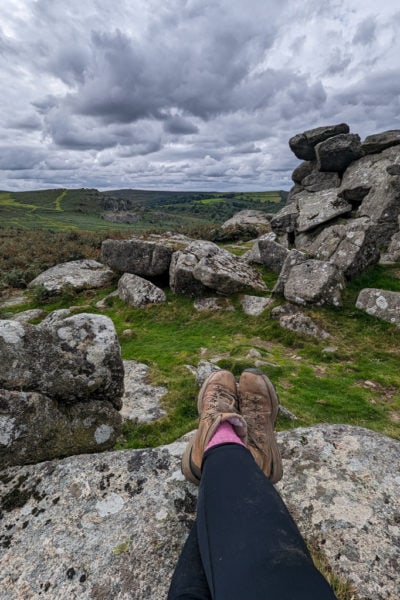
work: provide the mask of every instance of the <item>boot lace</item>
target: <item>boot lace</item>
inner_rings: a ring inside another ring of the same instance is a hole
[[[207,407],[204,414],[201,418],[204,419],[214,418],[219,413],[233,412],[237,413],[238,411],[234,406],[236,399],[236,394],[224,386],[215,383],[205,395],[205,406]]]

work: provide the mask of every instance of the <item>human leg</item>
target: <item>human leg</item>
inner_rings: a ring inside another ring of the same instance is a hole
[[[213,600],[312,600],[334,600],[335,596],[326,581],[313,565],[305,544],[282,499],[257,465],[248,449],[236,444],[228,444],[214,447],[205,452],[199,493],[197,525],[199,546],[201,558]]]
[[[192,528],[184,546],[172,578],[167,600],[212,600],[200,555],[198,546],[197,529],[197,523],[195,523]]]

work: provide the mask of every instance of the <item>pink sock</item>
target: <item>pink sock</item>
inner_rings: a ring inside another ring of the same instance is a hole
[[[205,451],[214,446],[227,443],[234,443],[239,444],[245,446],[245,445],[240,438],[236,433],[233,427],[230,422],[224,420],[217,428],[214,434],[206,446]]]

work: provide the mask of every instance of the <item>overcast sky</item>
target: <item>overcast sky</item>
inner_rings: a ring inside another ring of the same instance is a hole
[[[290,189],[290,173],[299,162],[288,149],[288,140],[293,134],[321,125],[345,122],[362,137],[382,130],[400,128],[400,3],[394,0],[199,0],[1,0],[0,7],[0,147],[0,189],[15,190],[61,187],[226,190]]]

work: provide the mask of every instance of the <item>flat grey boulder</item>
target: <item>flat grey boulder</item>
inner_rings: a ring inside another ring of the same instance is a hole
[[[361,147],[360,137],[356,134],[348,134],[342,133],[326,140],[318,144],[315,149],[317,160],[318,169],[321,171],[337,172],[342,173],[348,166],[352,162],[358,159],[363,155]]]
[[[374,288],[367,288],[360,291],[356,303],[356,307],[364,311],[370,315],[393,324],[400,326],[400,292],[395,292]]]
[[[308,315],[301,311],[297,306],[289,305],[285,305],[283,306],[278,306],[271,311],[271,317],[277,319],[281,327],[299,334],[310,336],[320,339],[325,339],[330,337],[330,334],[326,331]]]
[[[246,315],[253,316],[260,316],[271,303],[273,298],[267,297],[263,297],[247,295],[243,295],[240,300],[242,307],[243,311]]]
[[[196,265],[193,270],[194,277],[207,287],[212,289],[221,294],[228,295],[250,289],[258,291],[268,291],[259,272],[242,261],[236,256],[228,252],[222,251],[214,255],[203,258]]]
[[[267,268],[277,273],[281,271],[284,262],[289,252],[289,250],[277,242],[275,233],[271,232],[258,241],[258,246],[261,263]]]
[[[8,320],[0,321],[0,388],[29,392],[37,392],[68,404],[93,400],[107,400],[119,410],[123,391],[123,367],[119,343],[113,323],[107,316],[82,313],[46,324],[34,325]]]
[[[31,309],[19,313],[15,313],[12,317],[13,320],[19,322],[27,323],[33,320],[42,319],[48,315],[48,313],[41,309]]]
[[[349,126],[343,123],[338,125],[318,127],[293,136],[289,141],[290,148],[296,156],[297,158],[308,161],[315,159],[315,146],[321,142],[339,134],[347,134],[349,131]]]
[[[85,259],[63,263],[55,266],[45,271],[29,283],[28,288],[34,288],[38,286],[42,286],[50,293],[59,293],[64,289],[69,287],[76,290],[91,289],[106,287],[111,284],[114,275],[111,270],[102,264],[94,260]]]
[[[91,452],[98,452],[113,448],[121,431],[121,417],[113,405],[105,400],[97,400],[89,402],[78,402],[70,406],[39,393],[4,390],[0,388],[0,469],[10,466],[30,464],[67,456]]]
[[[102,242],[101,253],[101,260],[116,272],[135,274],[144,277],[155,277],[164,275],[168,272],[171,260],[173,249],[168,244],[137,239],[125,240],[117,240],[109,239]]]
[[[25,467],[7,469],[2,474],[0,493],[3,518],[2,563],[0,578],[0,598],[6,600],[46,596],[60,600],[114,598],[120,600],[164,600],[180,552],[194,519],[197,489],[183,480],[180,470],[180,460],[186,442],[177,443],[153,449],[122,451],[72,457]],[[336,425],[320,425],[278,433],[278,442],[283,456],[284,476],[277,486],[304,536],[322,550],[334,572],[353,583],[358,597],[379,600],[394,600],[398,591],[400,490],[398,475],[400,443],[365,429]]]
[[[234,311],[235,309],[231,301],[227,298],[207,297],[209,298],[198,298],[194,303],[194,307],[198,312],[209,311]]]
[[[364,154],[378,153],[392,146],[400,145],[400,130],[390,130],[380,133],[371,135],[366,137],[362,144],[362,149]]]
[[[305,191],[299,193],[297,197],[297,202],[298,216],[296,228],[298,232],[306,232],[326,223],[339,216],[348,213],[352,210],[352,206],[348,202],[338,195],[337,187],[312,193]]]
[[[149,423],[159,419],[166,414],[165,410],[161,408],[161,400],[168,390],[163,386],[156,386],[149,383],[148,371],[149,369],[148,365],[132,360],[123,360],[124,368],[124,393],[122,397],[122,407],[120,411],[120,415],[124,421],[132,421],[138,423]]]
[[[292,267],[290,271],[286,282],[284,286],[284,295],[287,300],[294,303],[304,305],[308,304],[341,306],[341,294],[344,287],[344,282],[342,274],[337,266],[328,262],[311,259]]]
[[[170,277],[170,287],[176,293],[180,293],[192,297],[203,296],[211,290],[227,295],[250,288],[265,292],[266,288],[259,273],[236,256],[219,248],[215,243],[204,241],[197,241],[190,244],[186,249],[175,252],[171,260]]]
[[[256,210],[244,210],[237,213],[232,217],[226,221],[221,225],[222,229],[233,229],[240,227],[252,226],[261,231],[266,231],[270,230],[270,215],[262,211]]]
[[[161,303],[166,301],[166,296],[163,290],[162,290],[149,281],[138,276],[126,272],[120,279],[118,283],[118,294],[120,299],[132,306],[137,307],[142,307],[151,304]]]

